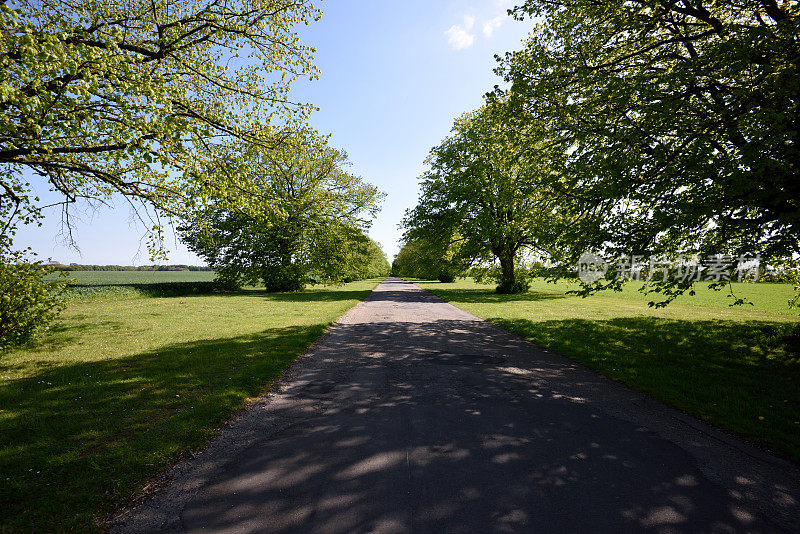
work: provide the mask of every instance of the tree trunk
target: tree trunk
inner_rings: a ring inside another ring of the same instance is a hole
[[[515,283],[515,274],[514,255],[510,253],[504,253],[499,256],[499,258],[501,269],[501,284],[505,286],[510,287]]]
[[[514,260],[515,256],[514,252],[509,250],[505,250],[497,254],[501,269],[501,276],[500,283],[497,288],[497,293],[515,293],[519,291],[516,281],[515,270],[515,264]]]

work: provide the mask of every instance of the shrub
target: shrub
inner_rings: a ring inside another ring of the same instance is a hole
[[[513,282],[504,280],[502,270],[496,265],[491,266],[473,267],[470,271],[470,275],[479,283],[497,283],[496,289],[496,293],[501,294],[513,294],[525,292],[530,288],[530,276],[529,271],[524,265],[518,265],[515,270]]]
[[[438,280],[443,283],[451,283],[455,281],[455,276],[453,273],[445,271],[440,271],[438,276]]]
[[[530,282],[527,278],[519,277],[513,283],[501,282],[496,288],[496,293],[501,294],[513,294],[520,293],[524,292],[528,290],[530,286]]]
[[[287,292],[300,291],[304,289],[306,282],[301,266],[293,264],[283,265],[267,266],[262,269],[262,278],[267,292]]]
[[[0,349],[19,345],[31,340],[37,332],[44,328],[58,315],[62,308],[63,282],[44,279],[55,270],[39,261],[29,260],[24,252],[11,252],[0,256]]]

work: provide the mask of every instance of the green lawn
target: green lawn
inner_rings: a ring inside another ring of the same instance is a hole
[[[264,393],[275,378],[336,319],[368,294],[378,283],[377,279],[333,287],[324,287],[293,294],[269,294],[255,289],[236,293],[171,298],[105,297],[71,299],[60,321],[37,347],[0,353],[0,531],[73,531],[102,530],[110,511],[136,494],[147,480],[161,473],[187,450],[200,448],[216,435],[216,429],[250,399]]]
[[[737,433],[796,461],[800,460],[800,336],[789,333],[798,326],[798,310],[788,310],[787,301],[792,296],[792,286],[778,284],[734,284],[735,295],[748,297],[755,305],[731,308],[725,295],[700,286],[695,297],[683,297],[662,310],[647,307],[648,298],[640,294],[631,283],[622,293],[605,293],[586,298],[566,295],[567,283],[555,285],[536,280],[530,292],[519,295],[498,295],[493,292],[493,286],[479,285],[470,280],[460,280],[452,284],[419,281],[415,282],[453,304],[564,355],[718,426]]]

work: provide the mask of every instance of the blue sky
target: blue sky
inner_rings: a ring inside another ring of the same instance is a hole
[[[513,2],[497,0],[403,1],[360,0],[329,0],[322,4],[323,20],[300,30],[304,40],[318,49],[316,62],[321,71],[320,80],[295,85],[294,99],[313,103],[321,109],[312,115],[312,125],[323,132],[332,134],[332,144],[347,151],[354,165],[350,170],[388,193],[383,208],[369,233],[382,245],[390,260],[398,250],[399,224],[406,209],[417,203],[417,178],[424,169],[423,162],[429,150],[447,135],[455,117],[482,104],[482,95],[500,81],[493,73],[494,55],[516,49],[532,27],[532,22],[517,22],[505,14]],[[112,264],[149,264],[146,244],[141,240],[145,229],[134,221],[124,201],[117,201],[114,208],[87,209],[75,224],[78,251],[65,246],[60,235],[60,213],[51,213],[42,228],[22,228],[17,237],[17,244],[31,247],[41,255],[67,263]],[[170,248],[169,263],[202,263],[170,234],[167,242]]]

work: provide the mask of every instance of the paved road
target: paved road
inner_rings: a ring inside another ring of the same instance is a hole
[[[408,282],[389,278],[367,300],[351,310],[309,353],[300,359],[277,392],[257,403],[231,424],[209,450],[177,466],[159,493],[117,519],[116,532],[169,531],[346,533],[353,532],[667,532],[800,531],[799,493],[800,475],[797,468],[523,340],[442,301]]]

